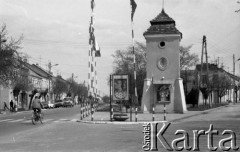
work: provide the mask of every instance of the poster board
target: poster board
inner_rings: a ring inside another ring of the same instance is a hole
[[[114,101],[118,101],[129,100],[129,75],[113,75],[112,77],[113,95],[113,99]]]

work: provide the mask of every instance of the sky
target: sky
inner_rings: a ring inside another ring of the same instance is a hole
[[[74,79],[80,83],[87,82],[88,68],[88,52],[89,26],[91,14],[90,3],[91,0],[0,0],[0,25],[6,24],[9,36],[17,38],[22,34],[24,35],[21,52],[28,55],[29,63],[37,63],[46,69],[49,62],[53,65],[58,63],[58,66],[53,66],[52,71],[55,75],[59,74],[66,79],[71,77],[74,72]],[[220,63],[223,63],[225,70],[231,72],[233,71],[233,53],[236,59],[240,58],[240,14],[234,11],[240,9],[240,4],[237,4],[237,0],[165,0],[164,9],[169,16],[175,20],[177,29],[182,32],[183,36],[180,45],[185,46],[192,45],[191,52],[198,54],[201,58],[202,44],[202,37],[206,34],[207,40],[208,61],[212,62],[219,57]],[[130,0],[95,0],[95,36],[101,49],[101,57],[97,58],[98,86],[102,93],[109,94],[109,87],[106,81],[113,70],[113,59],[112,55],[116,49],[125,49],[132,43],[131,34],[131,13]],[[134,17],[134,28],[135,40],[139,42],[146,43],[143,34],[150,26],[149,21],[156,17],[161,11],[163,7],[162,0],[135,0],[137,7]],[[236,74],[240,75],[240,61],[236,63]]]

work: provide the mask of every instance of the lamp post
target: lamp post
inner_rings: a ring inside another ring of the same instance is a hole
[[[60,64],[56,64],[52,65],[50,61],[48,65],[49,71],[49,94],[50,102],[52,100],[51,91],[51,84],[50,86],[51,82],[50,78],[52,78],[51,73],[51,69],[53,66],[57,66]]]

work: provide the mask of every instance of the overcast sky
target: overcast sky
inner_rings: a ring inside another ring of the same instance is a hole
[[[24,38],[21,52],[27,53],[30,57],[29,59],[30,63],[37,63],[45,68],[50,60],[54,64],[60,64],[52,68],[54,74],[60,73],[65,78],[69,78],[73,72],[78,82],[87,81],[88,66],[88,41],[89,35],[88,30],[91,13],[90,8],[90,0],[0,0],[0,25],[6,23],[9,35],[16,38],[23,34]],[[220,61],[224,63],[225,70],[232,72],[233,66],[232,57],[235,53],[236,59],[240,57],[240,13],[234,12],[240,8],[240,4],[237,4],[237,0],[165,0],[165,12],[176,21],[176,26],[183,34],[183,38],[181,42],[183,46],[193,45],[192,52],[197,53],[200,58],[201,52],[201,44],[203,35],[206,35],[207,39],[208,52],[210,62],[220,56]],[[95,10],[95,36],[101,48],[102,57],[97,59],[98,73],[98,85],[104,93],[109,94],[109,88],[107,84],[107,77],[112,71],[112,63],[113,59],[111,56],[116,49],[123,49],[131,44],[131,24],[130,19],[131,9],[129,0],[95,0],[96,5]],[[156,17],[162,11],[162,0],[135,0],[138,6],[135,13],[134,20],[135,40],[145,43],[143,33],[150,25],[149,21]],[[236,65],[236,73],[239,74],[239,61]]]

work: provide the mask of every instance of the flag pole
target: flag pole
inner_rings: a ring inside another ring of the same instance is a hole
[[[134,33],[133,24],[133,20],[131,24],[132,26],[132,48],[133,52],[132,50],[133,55],[133,59],[134,71],[134,93],[135,101],[139,101],[137,100],[138,98],[136,97],[138,97],[137,93],[136,80],[136,59],[135,50],[134,41],[135,43],[134,38]]]
[[[94,43],[95,39],[94,32],[94,10],[95,4],[94,0],[91,0],[91,17],[89,31],[89,52],[88,69],[88,92],[90,107],[92,108],[93,101],[96,97],[96,78],[96,67],[95,54]],[[91,114],[91,119],[92,117],[92,112]]]
[[[136,58],[135,54],[134,39],[134,25],[133,18],[135,11],[135,10],[137,6],[137,5],[134,0],[130,0],[130,2],[132,9],[131,16],[131,20],[132,36],[132,47],[133,51],[132,49],[133,56],[134,72],[134,101],[137,101],[137,105],[138,103],[138,97],[136,83]]]

